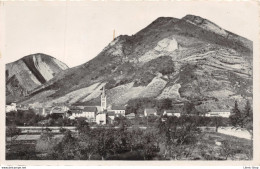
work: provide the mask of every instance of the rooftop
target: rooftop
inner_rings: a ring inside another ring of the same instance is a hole
[[[219,110],[215,109],[217,110],[212,110],[208,113],[213,112],[230,112],[230,110]]]
[[[60,113],[61,114],[67,112],[65,110],[59,107],[56,107],[52,109],[52,113]]]
[[[135,116],[135,113],[129,113],[131,114],[127,114],[126,116]]]
[[[123,106],[118,106],[114,105],[116,106],[112,106],[112,110],[125,110],[125,107]]]
[[[145,109],[146,113],[156,113],[158,111],[155,109],[151,108],[147,108]]]
[[[84,107],[83,110],[85,112],[97,112],[97,108],[93,106],[87,106],[89,107]]]
[[[108,111],[107,114],[109,116],[114,116],[115,114],[115,112],[113,111]]]

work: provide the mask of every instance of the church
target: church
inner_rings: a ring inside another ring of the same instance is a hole
[[[99,112],[96,116],[96,123],[99,124],[106,124],[107,122],[108,121],[113,122],[114,118],[120,116],[125,116],[125,108],[116,106],[112,106],[112,108],[108,108],[107,105],[107,97],[105,89],[105,87],[102,88],[101,99],[101,112]],[[108,114],[109,112],[109,116]]]

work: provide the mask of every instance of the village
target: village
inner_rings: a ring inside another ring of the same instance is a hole
[[[56,106],[45,108],[36,108],[32,106],[26,105],[21,105],[17,106],[16,103],[11,103],[10,105],[6,105],[6,113],[13,112],[11,111],[17,112],[17,110],[25,111],[26,110],[33,109],[35,113],[45,117],[49,114],[55,115],[60,117],[67,118],[74,120],[78,118],[85,118],[87,122],[91,123],[95,123],[99,125],[113,124],[115,118],[122,116],[128,119],[133,119],[137,116],[142,118],[145,117],[156,116],[160,116],[156,109],[157,108],[145,108],[142,114],[138,114],[138,115],[133,112],[126,115],[126,108],[123,106],[107,106],[107,98],[105,88],[103,88],[101,93],[100,100],[101,105],[93,106]],[[207,113],[200,116],[213,117],[220,117],[227,118],[231,115],[230,110],[213,110]],[[163,120],[168,117],[173,116],[179,117],[183,114],[181,109],[177,109],[169,110],[165,109],[167,110],[163,110],[162,119]]]
[[[94,151],[98,159],[105,159],[103,155],[100,151],[108,151],[110,155],[105,158],[107,159],[113,158],[120,159],[124,159],[117,156],[122,153],[126,154],[126,159],[157,159],[155,158],[170,159],[162,156],[162,154],[167,153],[165,138],[167,141],[169,132],[176,133],[177,140],[183,137],[198,142],[206,141],[209,147],[214,146],[221,149],[226,148],[225,141],[231,139],[232,145],[238,139],[242,139],[242,144],[246,143],[249,148],[249,152],[242,152],[249,157],[239,155],[238,159],[246,159],[251,158],[250,153],[251,150],[252,130],[234,128],[234,124],[239,121],[236,119],[244,119],[242,125],[250,124],[251,110],[248,100],[246,106],[246,111],[242,117],[236,101],[234,108],[230,110],[213,110],[203,113],[199,113],[195,108],[193,103],[179,103],[173,105],[171,99],[159,101],[147,98],[131,101],[125,106],[108,105],[105,86],[100,93],[100,105],[92,106],[81,105],[44,107],[38,108],[28,105],[17,105],[13,103],[6,105],[6,150],[8,159],[51,159],[55,153],[58,159],[74,159],[76,155],[66,157],[60,156],[59,151],[65,151],[62,147],[58,148],[60,144],[71,145],[67,142],[70,138],[73,143],[72,150],[76,146],[83,151],[86,147],[85,143],[90,146],[88,151]],[[202,154],[200,159],[206,159],[209,157],[203,155],[203,147],[190,143],[184,146],[190,151],[191,146],[196,147],[193,155],[189,158],[193,158],[197,151]],[[104,145],[109,144],[115,152],[111,153],[109,146],[105,150],[101,149]],[[217,156],[213,155],[215,159],[226,159],[225,155]],[[91,140],[97,143],[97,147],[93,147]],[[152,100],[155,106],[147,106]],[[83,159],[92,159],[89,157],[79,157]],[[136,154],[130,155],[133,149]],[[182,146],[176,141],[177,146]],[[214,142],[210,141],[213,136]],[[52,150],[53,146],[57,148]],[[152,152],[147,154],[148,150]],[[161,139],[157,135],[163,137]],[[120,146],[124,146],[123,150]],[[178,151],[174,153],[180,154]],[[181,155],[185,159],[185,155]],[[136,141],[135,137],[139,138]],[[147,148],[146,144],[150,145]],[[29,153],[26,157],[23,156]],[[120,139],[117,140],[118,135]]]

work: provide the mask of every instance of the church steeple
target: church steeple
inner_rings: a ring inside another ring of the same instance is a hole
[[[101,98],[101,110],[103,111],[107,109],[106,104],[106,98],[105,89],[105,85],[102,89]]]

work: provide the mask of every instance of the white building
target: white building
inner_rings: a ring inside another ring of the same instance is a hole
[[[145,117],[150,116],[157,116],[157,110],[152,108],[146,108],[144,111],[144,115]]]
[[[6,105],[6,113],[8,113],[12,111],[17,111],[16,104],[17,103],[11,103],[10,105]]]
[[[135,117],[135,113],[129,113],[131,114],[127,114],[126,117],[128,119],[134,119]]]
[[[177,112],[172,111],[174,110],[164,110],[163,116],[166,116],[164,115],[169,116],[173,116],[180,117],[181,115],[181,113]]]
[[[96,123],[98,124],[102,124],[102,125],[106,124],[106,114],[104,113],[99,113],[101,114],[97,114],[96,117]]]
[[[97,109],[96,107],[84,107],[83,111],[82,112],[82,116],[88,119],[89,122],[95,122],[96,117]]]
[[[114,111],[115,113],[115,115],[116,117],[121,116],[125,116],[125,108],[117,106],[112,106],[112,109],[108,111]]]
[[[87,118],[87,121],[90,122],[95,122],[96,117],[97,109],[96,107],[88,106],[84,107],[80,106],[82,107],[75,107],[71,108],[70,113],[71,111],[71,116],[68,118],[73,119],[83,117],[83,118]]]
[[[205,114],[206,117],[220,117],[229,118],[229,117],[231,114],[229,110],[213,110]]]
[[[64,114],[70,109],[66,106],[55,106],[57,107],[53,107],[50,111],[50,114]]]

